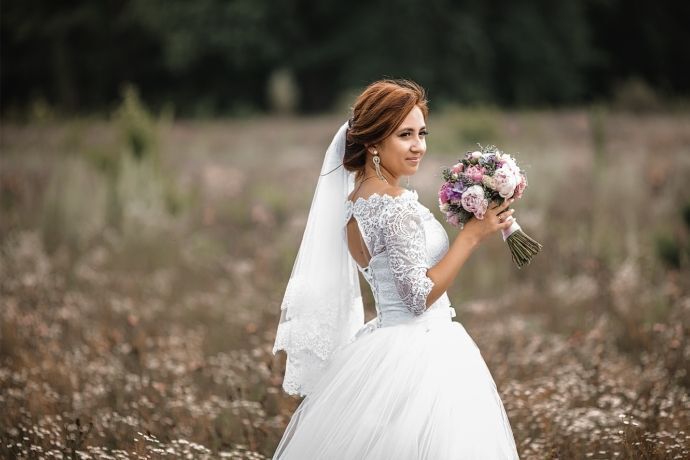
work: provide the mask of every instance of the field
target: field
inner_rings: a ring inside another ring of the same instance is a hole
[[[280,388],[285,357],[271,353],[280,304],[300,240],[325,149],[344,115],[296,118],[268,117],[182,122],[148,113],[131,94],[109,119],[39,119],[27,124],[4,123],[0,129],[0,187],[0,458],[269,458],[299,400],[285,395]],[[480,348],[502,395],[522,459],[677,459],[690,457],[690,187],[690,113],[633,114],[596,107],[567,111],[502,111],[451,107],[431,113],[428,155],[409,185],[419,191],[420,201],[440,218],[435,195],[442,168],[479,143],[493,143],[517,156],[526,167],[530,186],[515,212],[520,224],[545,247],[530,266],[517,271],[499,235],[482,246],[462,270],[449,295],[464,326]],[[367,320],[375,314],[370,293],[362,278]],[[458,231],[446,225],[451,240]]]

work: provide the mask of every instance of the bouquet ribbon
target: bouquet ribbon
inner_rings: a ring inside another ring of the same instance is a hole
[[[519,224],[518,224],[516,220],[511,217],[509,218],[513,221],[510,227],[506,229],[501,229],[502,237],[504,242],[507,241],[508,237],[510,236],[517,231],[522,229],[521,228]]]

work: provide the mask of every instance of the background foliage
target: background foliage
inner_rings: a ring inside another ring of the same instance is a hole
[[[448,293],[460,321],[477,344],[494,377],[523,459],[674,459],[690,457],[690,152],[687,2],[624,0],[417,1],[179,0],[0,0],[0,85],[0,458],[270,458],[299,401],[281,391],[285,355],[271,353],[281,302],[304,227],[324,151],[356,94],[370,81],[386,76],[414,78],[429,89],[432,108],[427,156],[411,183],[423,203],[441,220],[436,201],[441,169],[481,142],[515,153],[531,181],[524,199],[515,205],[518,220],[545,248],[526,269],[515,270],[501,237],[486,240],[464,267]],[[361,278],[367,319],[375,314],[372,294]],[[445,225],[452,241],[458,230]]]
[[[84,0],[3,0],[1,18],[3,111],[13,113],[39,103],[65,111],[98,111],[113,106],[125,81],[139,87],[146,103],[158,108],[172,103],[178,113],[189,115],[239,114],[273,108],[268,88],[277,75],[289,75],[297,95],[297,109],[306,112],[329,110],[338,102],[338,96],[383,76],[414,78],[429,90],[433,103],[455,102],[522,106],[575,104],[614,97],[620,88],[649,88],[667,98],[689,94],[690,4],[671,0],[573,0],[565,2],[542,0],[487,1],[419,0],[344,1],[268,0],[107,0],[96,2]]]

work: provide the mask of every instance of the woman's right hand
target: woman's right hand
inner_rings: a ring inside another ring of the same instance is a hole
[[[485,214],[483,219],[472,218],[465,224],[461,233],[465,233],[465,236],[474,238],[478,243],[496,231],[509,228],[514,220],[512,216],[514,209],[506,210],[515,199],[508,199],[502,203],[488,209]]]

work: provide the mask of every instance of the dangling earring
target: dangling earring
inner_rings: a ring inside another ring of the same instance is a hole
[[[407,176],[407,178],[406,185],[408,189],[410,185],[410,176]]]
[[[383,176],[380,170],[380,158],[376,150],[374,150],[373,155],[372,161],[373,161],[376,172],[378,177],[382,180],[388,183],[387,179]]]

